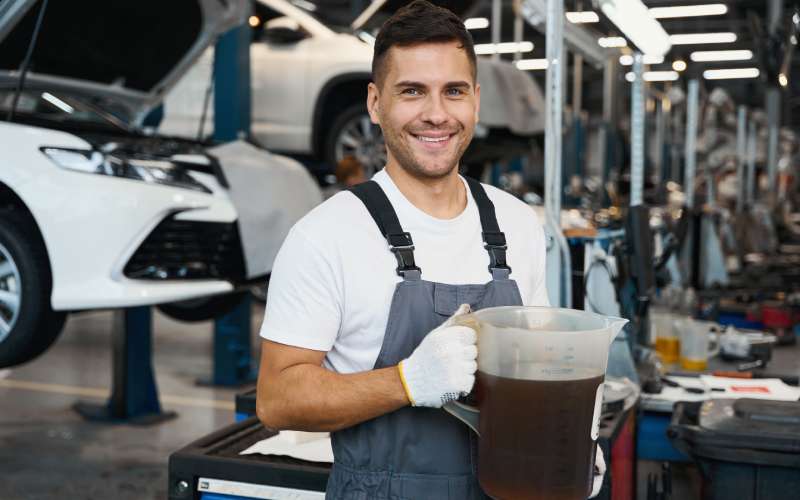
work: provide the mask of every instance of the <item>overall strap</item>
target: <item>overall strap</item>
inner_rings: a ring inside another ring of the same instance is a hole
[[[395,211],[381,187],[374,181],[368,181],[352,187],[348,189],[361,200],[378,226],[380,231],[387,240],[390,246],[390,250],[394,253],[398,263],[397,274],[407,280],[419,280],[421,276],[421,269],[415,265],[413,250],[414,246],[410,233],[403,231]]]
[[[494,279],[506,279],[510,276],[511,270],[506,261],[506,254],[507,246],[505,236],[500,230],[497,219],[494,205],[487,195],[481,183],[476,180],[466,176],[465,178],[478,208],[482,230],[482,236],[485,246],[490,258],[490,263],[488,268]]]

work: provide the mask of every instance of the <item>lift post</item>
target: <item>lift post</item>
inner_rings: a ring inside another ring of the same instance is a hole
[[[150,306],[141,306],[113,311],[114,317],[112,331],[112,393],[106,404],[78,402],[73,405],[74,410],[86,419],[111,423],[122,423],[138,425],[150,425],[176,417],[177,413],[163,411],[160,404],[152,361],[152,313]]]

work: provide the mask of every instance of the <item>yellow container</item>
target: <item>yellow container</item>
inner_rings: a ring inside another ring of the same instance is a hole
[[[680,365],[682,369],[693,371],[702,371],[706,370],[707,366],[707,359],[694,359],[690,358],[680,357]]]
[[[662,362],[666,364],[674,363],[679,360],[680,346],[680,340],[676,337],[668,337],[656,337],[655,348],[656,352],[660,357]]]

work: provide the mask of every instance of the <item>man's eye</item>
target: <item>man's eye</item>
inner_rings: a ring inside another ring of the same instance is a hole
[[[446,92],[448,96],[460,96],[464,94],[463,90],[459,88],[451,88],[446,90]]]
[[[412,88],[407,88],[401,92],[405,95],[413,96],[417,96],[421,94],[420,93],[418,89]]]

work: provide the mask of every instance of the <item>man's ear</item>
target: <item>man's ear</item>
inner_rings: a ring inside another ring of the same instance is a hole
[[[479,121],[480,101],[480,91],[481,89],[480,84],[476,83],[475,86],[475,99],[476,103],[475,112],[475,121],[477,122]]]
[[[379,91],[375,83],[371,82],[368,84],[367,105],[367,109],[369,113],[372,124],[380,124],[379,113]]]

